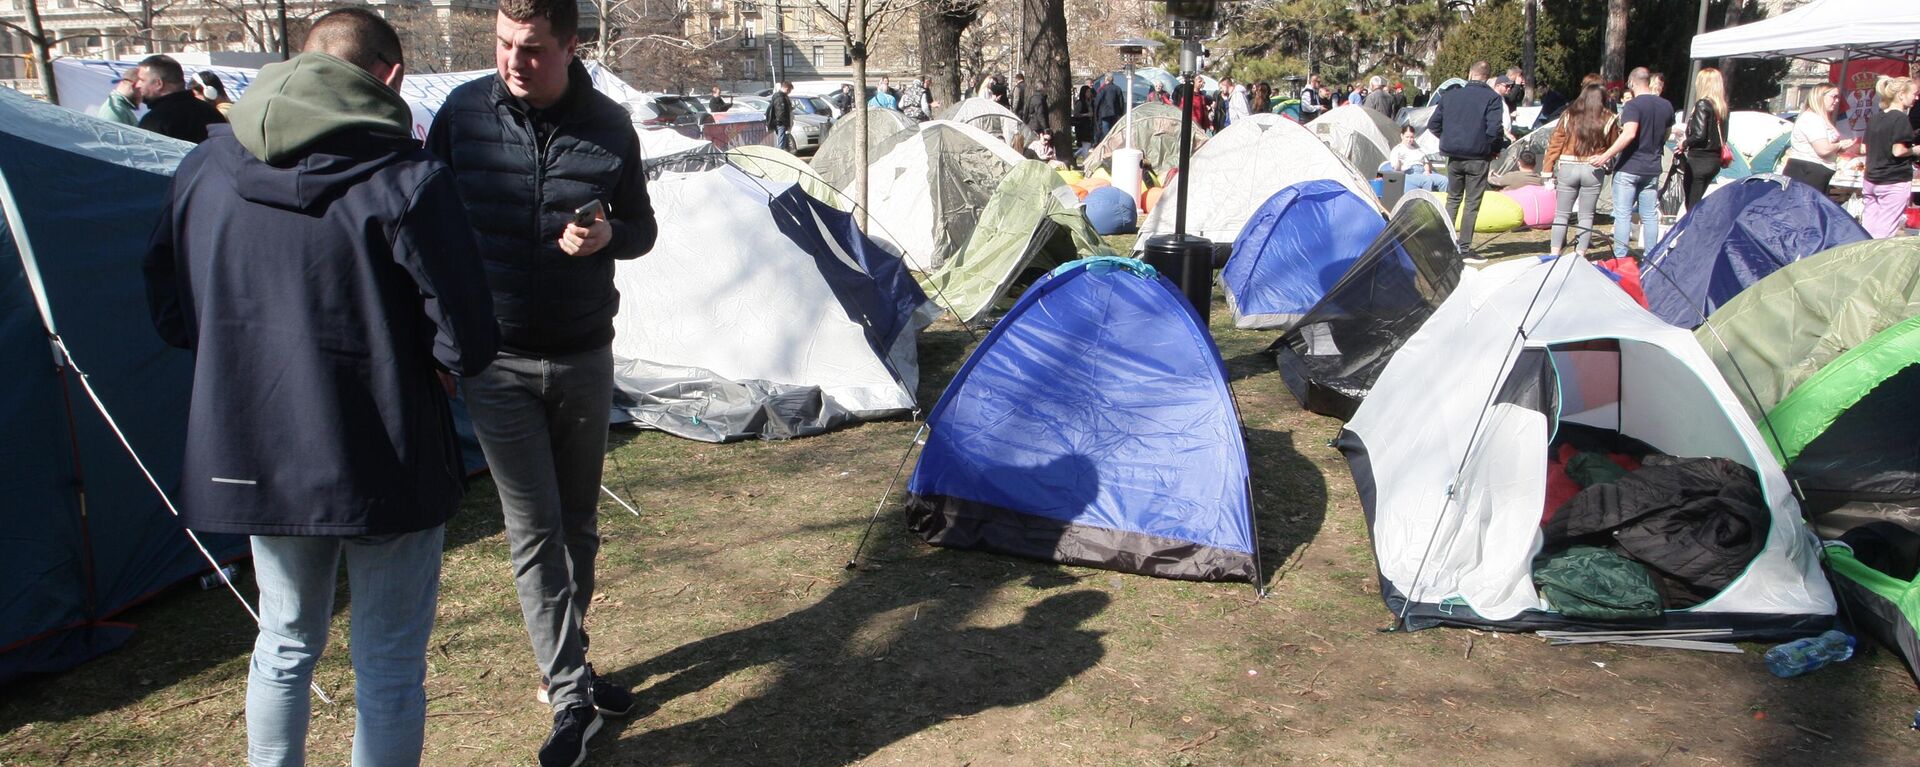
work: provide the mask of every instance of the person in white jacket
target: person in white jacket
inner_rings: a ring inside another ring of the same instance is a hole
[[[1241,120],[1250,114],[1249,102],[1245,90],[1238,87],[1237,83],[1231,78],[1221,79],[1222,95],[1227,101],[1227,124],[1230,125]]]

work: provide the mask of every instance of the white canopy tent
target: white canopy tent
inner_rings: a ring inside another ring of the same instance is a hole
[[[1768,19],[1694,36],[1690,56],[1695,59],[1724,58],[1794,58],[1824,61],[1866,57],[1908,59],[1920,56],[1920,3],[1877,0],[1813,0],[1797,8]]]

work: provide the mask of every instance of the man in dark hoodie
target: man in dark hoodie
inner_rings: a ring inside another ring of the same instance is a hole
[[[396,91],[405,70],[398,36],[380,17],[360,8],[323,15],[310,27],[303,54],[263,69],[223,124],[181,162],[144,263],[153,323],[167,342],[194,351],[195,373],[179,496],[183,522],[193,530],[250,535],[261,613],[245,697],[249,764],[301,764],[304,759],[310,679],[328,636],[337,571],[344,558],[352,597],[351,634],[357,714],[354,764],[417,764],[424,740],[426,648],[435,613],[445,523],[458,507],[464,475],[449,411],[450,373],[472,376],[490,364],[499,342],[480,256],[450,171],[410,137],[411,112]]]
[[[1427,128],[1440,138],[1440,152],[1447,157],[1448,194],[1445,211],[1450,219],[1457,219],[1456,246],[1472,262],[1470,247],[1482,196],[1488,188],[1489,163],[1499,152],[1505,137],[1505,112],[1501,98],[1487,82],[1492,70],[1486,61],[1471,64],[1466,85],[1448,93],[1431,115]]]
[[[214,106],[200,99],[187,87],[183,69],[177,61],[167,55],[152,55],[142,60],[137,69],[138,77],[137,88],[149,112],[138,121],[138,127],[174,138],[198,144],[207,139],[209,126],[227,121]]]
[[[620,297],[614,286],[615,260],[637,258],[653,247],[656,231],[636,134],[625,109],[593,88],[586,66],[576,59],[579,9],[573,0],[501,0],[496,17],[496,74],[461,85],[450,94],[429,132],[427,147],[451,165],[478,235],[502,335],[502,350],[492,368],[465,383],[463,391],[498,491],[521,609],[540,675],[536,698],[554,708],[554,728],[540,752],[541,765],[577,765],[604,716],[623,716],[635,705],[631,692],[595,674],[587,659],[586,615],[594,593],[598,502],[613,389],[611,344]]]

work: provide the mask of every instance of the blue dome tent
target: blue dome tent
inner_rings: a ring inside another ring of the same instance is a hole
[[[1771,173],[1746,177],[1711,192],[1667,232],[1643,259],[1642,278],[1649,309],[1668,323],[1689,329],[1699,326],[1712,311],[1746,288],[1785,265],[1833,247],[1868,239],[1863,228],[1817,189]]]
[[[1298,320],[1323,297],[1387,225],[1375,207],[1339,183],[1328,180],[1312,180],[1291,185],[1274,194],[1259,208],[1234,243],[1231,257],[1219,279],[1238,328],[1284,327]]]
[[[0,461],[0,524],[7,529],[0,554],[0,685],[22,674],[58,672],[119,646],[131,636],[134,626],[112,620],[117,613],[210,566],[136,466],[114,432],[122,432],[164,488],[176,487],[192,367],[190,353],[163,345],[148,316],[140,264],[175,168],[191,145],[31,100],[11,90],[0,89],[0,279],[0,366],[9,371],[9,383],[0,393],[0,422],[6,423],[6,461]],[[202,538],[213,556],[223,561],[245,555],[246,537],[209,535]],[[111,409],[112,424],[94,407],[87,386]],[[55,334],[71,353],[70,361],[49,346]]]
[[[926,444],[909,482],[906,513],[910,526],[932,544],[1187,580],[1258,581],[1259,574],[1246,449],[1223,363],[1205,325],[1172,283],[1138,260],[1106,257],[1075,261],[1059,267],[1028,290],[968,359],[928,417]]]

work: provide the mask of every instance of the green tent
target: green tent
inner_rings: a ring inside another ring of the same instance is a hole
[[[1026,160],[1014,167],[990,198],[964,250],[948,260],[942,268],[924,279],[926,292],[953,313],[960,322],[971,322],[985,315],[1027,268],[1047,270],[1076,259],[1113,254],[1083,215],[1078,199],[1055,170],[1040,161]]]
[[[837,119],[811,161],[812,166],[828,184],[838,189],[851,189],[856,178],[858,138],[854,116],[850,113]],[[877,107],[867,107],[868,127],[869,164],[877,160],[896,144],[913,134],[916,122],[896,111]]]
[[[1133,146],[1143,152],[1144,159],[1153,169],[1157,177],[1178,166],[1181,113],[1176,107],[1155,102],[1148,102],[1134,106],[1131,115],[1133,130]],[[1126,145],[1126,121],[1116,123],[1103,140],[1091,147],[1082,161],[1082,166],[1088,174],[1107,166],[1114,151]],[[1192,150],[1197,151],[1212,134],[1196,125],[1192,133]]]
[[[1790,264],[1743,291],[1712,314],[1696,335],[1752,416],[1804,498],[1804,505],[1821,537],[1839,541],[1826,546],[1826,561],[1855,628],[1899,651],[1920,680],[1920,506],[1920,391],[1920,237],[1857,241]]]
[[[729,160],[733,165],[749,175],[772,182],[797,184],[806,194],[836,209],[851,212],[855,206],[851,200],[822,178],[814,168],[790,153],[776,147],[755,144],[736,147],[726,151]]]

